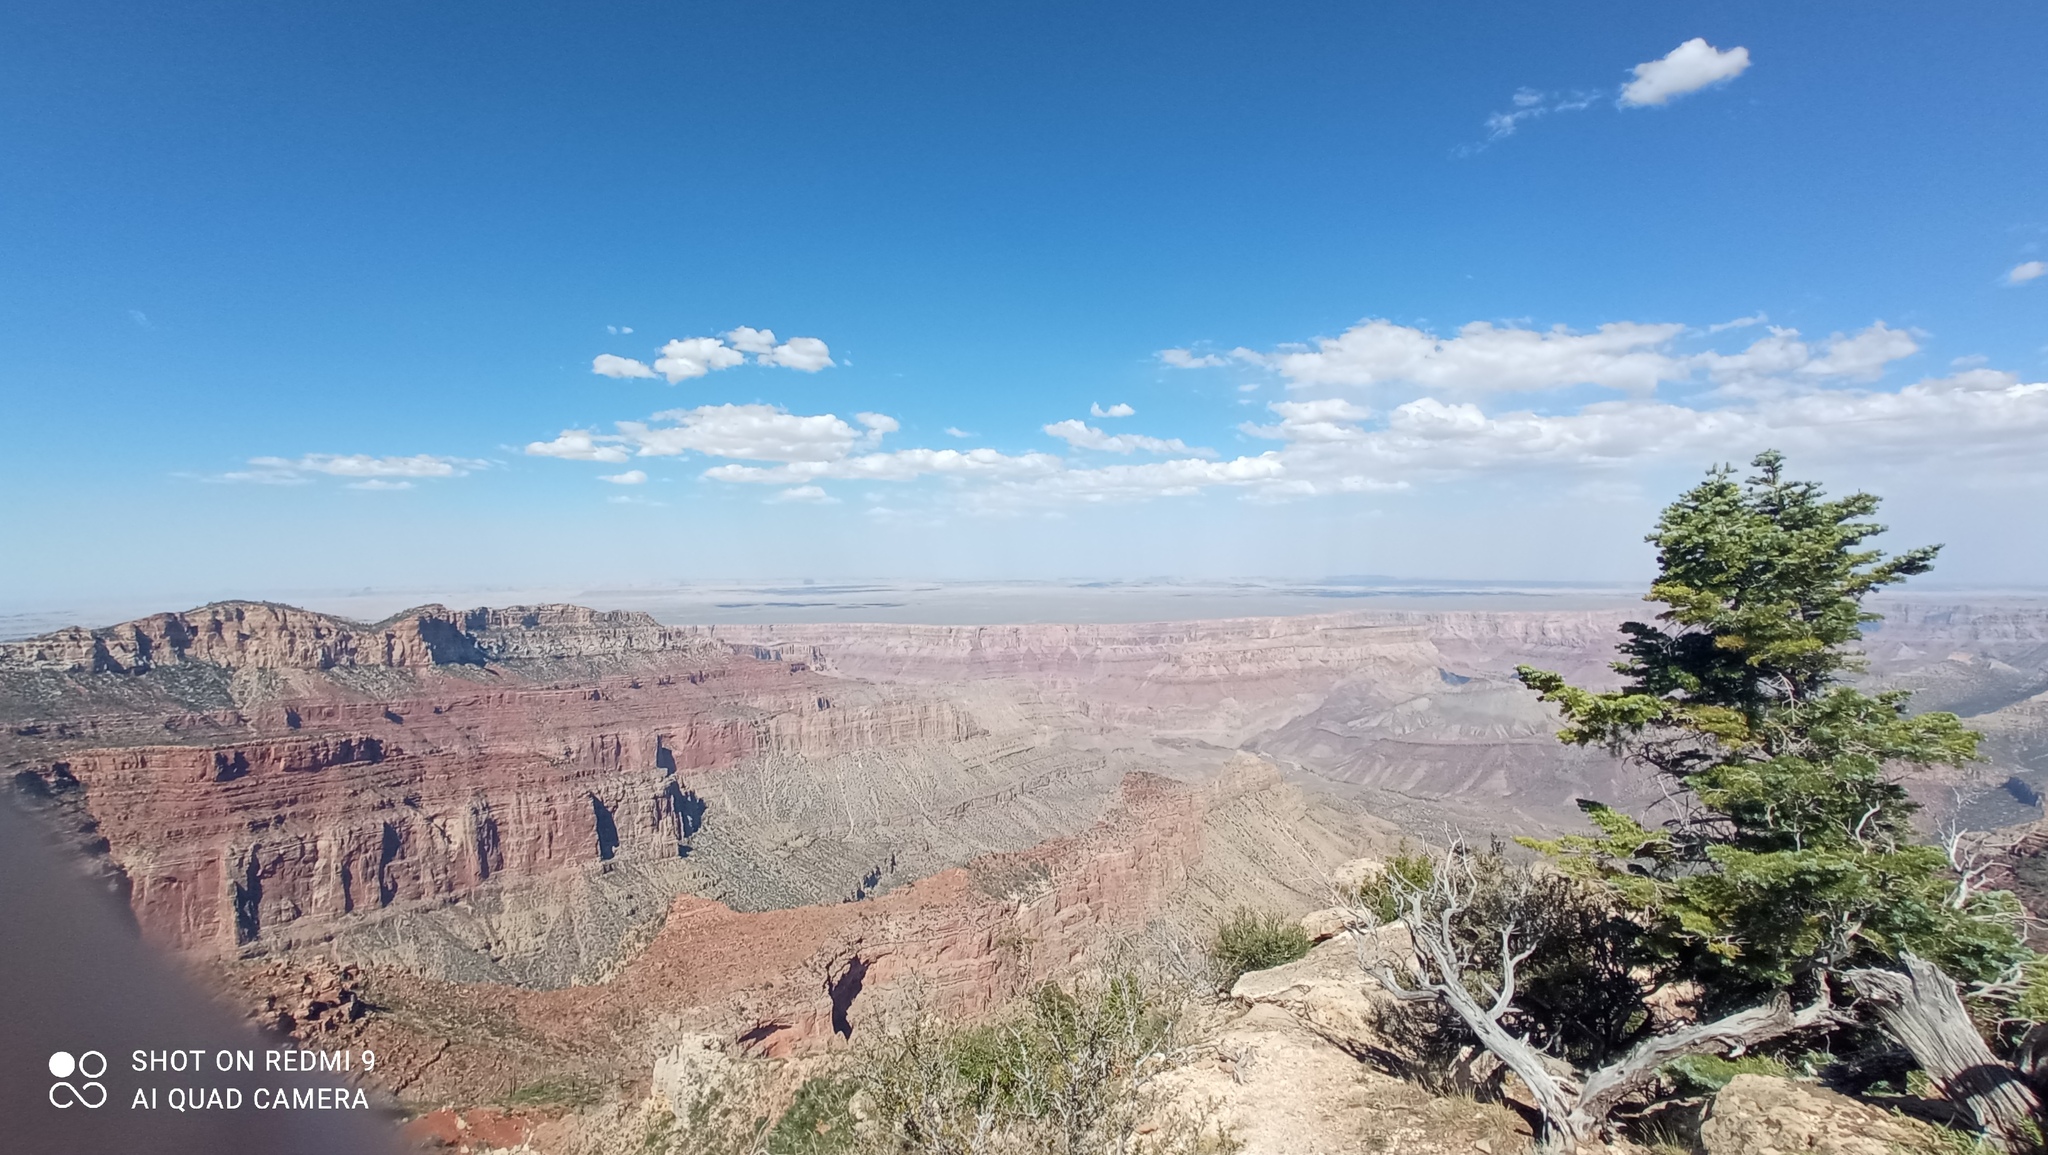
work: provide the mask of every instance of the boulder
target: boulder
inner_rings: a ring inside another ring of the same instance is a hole
[[[1366,883],[1384,876],[1386,869],[1385,863],[1376,858],[1362,857],[1342,862],[1330,872],[1330,880],[1340,891],[1355,892]]]
[[[1305,957],[1282,966],[1244,973],[1232,987],[1231,997],[1251,1007],[1268,1006],[1287,1010],[1307,1026],[1358,1057],[1386,1058],[1394,1054],[1394,1048],[1379,1028],[1385,1014],[1401,1005],[1361,968],[1358,957],[1359,935],[1369,936],[1368,948],[1399,959],[1413,953],[1406,928],[1399,923],[1372,931],[1343,931],[1314,945]]]
[[[1344,932],[1350,924],[1350,914],[1342,907],[1333,907],[1310,912],[1300,920],[1300,926],[1312,942],[1320,943]]]
[[[1811,1084],[1747,1073],[1731,1080],[1710,1102],[1700,1127],[1700,1147],[1708,1155],[1914,1155],[1954,1149],[1941,1145],[1935,1129]]]

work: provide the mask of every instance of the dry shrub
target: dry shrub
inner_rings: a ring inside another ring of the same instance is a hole
[[[641,1149],[648,1155],[1103,1155],[1231,1155],[1238,1145],[1204,1115],[1180,1109],[1160,1094],[1154,1079],[1182,1060],[1187,1050],[1181,1038],[1187,1002],[1177,989],[1134,973],[1117,973],[1068,985],[1047,984],[1032,992],[1017,1012],[994,1024],[969,1026],[943,1021],[914,1007],[875,1027],[828,1071],[808,1080],[773,1121],[750,1107],[759,1100],[738,1072],[668,1112],[652,1115]]]

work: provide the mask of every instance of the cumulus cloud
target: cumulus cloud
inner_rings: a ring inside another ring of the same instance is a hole
[[[771,502],[780,503],[838,504],[839,500],[817,485],[804,485],[781,490],[767,499]]]
[[[1074,451],[1160,455],[1161,461],[1095,465],[1083,454],[1007,453],[991,448],[879,448],[902,424],[884,413],[796,414],[772,405],[705,405],[617,423],[610,433],[573,429],[527,448],[534,455],[600,461],[703,453],[707,481],[775,487],[770,501],[828,503],[832,482],[936,484],[942,505],[1000,515],[1077,503],[1132,501],[1226,491],[1255,502],[1389,492],[1466,476],[1548,473],[1560,484],[1608,492],[1635,482],[1628,470],[1732,460],[1773,445],[1818,462],[1941,463],[1948,476],[2048,476],[2038,448],[2048,440],[2048,386],[1979,367],[1889,390],[1877,384],[1889,368],[1920,351],[1924,335],[1883,323],[1812,338],[1756,315],[1711,328],[1618,321],[1590,331],[1477,322],[1446,337],[1382,320],[1363,321],[1338,337],[1231,357],[1265,366],[1295,389],[1237,432],[1271,447],[1227,460],[1176,439],[1111,433],[1077,418],[1041,427]],[[1607,399],[1565,406],[1554,395],[1533,409],[1503,399],[1590,384],[1612,390]],[[1726,350],[1695,351],[1679,343],[1722,334]],[[1090,415],[1116,417],[1128,405],[1093,403]],[[1733,330],[1766,328],[1737,348]],[[768,336],[725,335],[759,345]]]
[[[1118,418],[1132,416],[1136,413],[1134,408],[1128,404],[1119,402],[1105,408],[1098,403],[1091,403],[1090,411],[1092,416],[1099,418]]]
[[[642,485],[648,480],[648,475],[642,470],[634,469],[615,474],[601,475],[598,480],[618,485]]]
[[[609,463],[622,463],[629,459],[631,453],[615,439],[586,430],[565,430],[552,440],[544,442],[538,441],[529,443],[523,451],[529,455]]]
[[[1993,460],[2015,469],[2048,474],[2048,467],[2037,463],[2038,447],[2048,435],[2048,383],[2022,384],[2014,374],[1977,369],[1888,392],[1849,388],[1817,389],[1713,409],[1636,399],[1596,402],[1569,414],[1541,414],[1525,411],[1489,414],[1476,404],[1421,397],[1396,406],[1381,425],[1369,427],[1345,414],[1326,413],[1326,422],[1309,421],[1310,413],[1278,411],[1283,420],[1259,432],[1288,442],[1280,454],[1289,478],[1328,491],[1352,479],[1385,483],[1533,469],[1598,469],[1690,459],[1700,462],[1741,458],[1771,446],[1818,461],[1884,462],[1907,466],[1939,460],[1980,465]]]
[[[1311,349],[1260,354],[1259,359],[1298,386],[1338,385],[1367,386],[1405,382],[1433,390],[1474,393],[1543,390],[1586,384],[1639,393],[1687,375],[1686,363],[1666,349],[1685,329],[1685,325],[1613,322],[1586,334],[1560,326],[1545,331],[1472,322],[1449,338],[1382,319],[1368,319],[1335,338],[1320,338]]]
[[[2048,263],[2040,260],[2032,260],[2017,265],[2008,272],[2005,277],[2006,284],[2016,286],[2030,282],[2048,274]]]
[[[1044,426],[1043,431],[1049,435],[1064,441],[1074,448],[1128,454],[1140,450],[1156,454],[1179,453],[1202,457],[1214,457],[1213,451],[1205,449],[1192,449],[1179,439],[1163,439],[1137,434],[1110,435],[1077,419],[1070,419]]]
[[[766,404],[724,404],[657,412],[647,422],[623,421],[615,424],[616,432],[607,434],[586,430],[565,430],[552,441],[531,443],[524,449],[528,455],[617,463],[632,457],[664,457],[696,452],[711,456],[770,461],[825,461],[842,457],[857,447],[872,445],[900,426],[894,418],[876,413],[856,414],[861,429],[832,414],[800,415]]]
[[[1373,417],[1373,410],[1340,398],[1329,398],[1314,401],[1269,403],[1267,408],[1282,419],[1274,425],[1263,426],[1248,422],[1239,426],[1240,430],[1249,436],[1300,442],[1316,442],[1356,440],[1364,435],[1358,423]]]
[[[1754,386],[1758,383],[1777,389],[1789,382],[1831,378],[1867,381],[1880,377],[1890,363],[1919,352],[1920,346],[1912,333],[1877,322],[1855,334],[1834,333],[1816,346],[1804,341],[1796,328],[1770,326],[1768,335],[1737,354],[1703,353],[1691,359],[1719,383]]]
[[[799,415],[766,404],[723,404],[657,413],[652,420],[673,424],[653,425],[637,422],[618,422],[618,435],[634,447],[637,456],[674,456],[693,451],[713,456],[775,461],[819,461],[841,457],[866,436],[833,414]]]
[[[779,366],[812,373],[834,365],[825,341],[811,337],[796,337],[765,352],[759,354],[757,360],[763,364]]]
[[[967,439],[976,436],[974,433],[957,428],[959,427],[947,426],[944,431],[946,435],[958,439]]]
[[[1222,366],[1227,363],[1223,357],[1212,354],[1196,354],[1186,348],[1171,348],[1159,351],[1157,355],[1161,361],[1170,367],[1188,369]]]
[[[1449,338],[1382,319],[1370,319],[1335,337],[1254,356],[1297,388],[1411,386],[1436,394],[1478,396],[1492,393],[1539,392],[1589,384],[1635,395],[1651,394],[1658,386],[1695,380],[1702,371],[1718,383],[1750,383],[1759,380],[1875,379],[1893,362],[1920,350],[1914,333],[1878,322],[1852,334],[1836,333],[1819,342],[1806,342],[1795,328],[1777,327],[1739,353],[1681,353],[1672,347],[1688,328],[1675,323],[1612,322],[1588,333],[1559,326],[1541,330],[1474,321]],[[1716,332],[1761,322],[1761,315],[1709,328]]]
[[[776,337],[772,330],[741,326],[722,335],[733,348],[745,353],[759,354],[772,352],[776,345]]]
[[[706,375],[711,372],[736,366],[745,362],[745,355],[713,336],[670,340],[661,348],[661,357],[655,361],[653,368],[660,373],[672,384]]]
[[[662,346],[651,366],[638,360],[606,353],[593,359],[593,373],[614,378],[650,378],[660,375],[673,385],[746,363],[750,354],[757,364],[790,368],[805,372],[817,372],[834,364],[827,343],[815,337],[797,337],[778,344],[773,330],[741,326],[719,335],[672,339]],[[607,327],[616,333],[631,333],[632,329]]]
[[[658,373],[652,368],[640,361],[610,354],[600,354],[593,359],[592,370],[594,374],[617,379],[640,378],[654,378]]]
[[[1729,81],[1746,71],[1750,64],[1748,49],[1740,46],[1725,51],[1716,49],[1702,38],[1693,38],[1683,43],[1660,59],[1634,65],[1633,79],[1623,86],[1619,99],[1624,107],[1661,106],[1678,97]]]
[[[411,481],[379,478],[365,480],[348,483],[345,488],[357,490],[374,491],[390,491],[409,490],[415,487]]]

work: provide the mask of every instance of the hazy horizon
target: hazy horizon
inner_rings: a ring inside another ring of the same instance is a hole
[[[1639,607],[1645,586],[1622,583],[1516,582],[1443,579],[1383,579],[1342,575],[1317,579],[1239,579],[1231,581],[1119,580],[948,582],[795,579],[768,583],[704,582],[630,588],[538,587],[479,587],[286,591],[283,596],[225,596],[153,604],[120,600],[34,607],[0,607],[0,641],[20,639],[70,626],[97,628],[159,612],[180,612],[218,601],[269,601],[371,623],[419,606],[438,604],[454,609],[554,603],[643,612],[671,625],[872,623],[909,625],[1122,624],[1324,614],[1358,611],[1564,611]],[[1931,581],[1881,593],[1877,600],[2036,605],[2048,601],[2048,587],[1975,586]]]

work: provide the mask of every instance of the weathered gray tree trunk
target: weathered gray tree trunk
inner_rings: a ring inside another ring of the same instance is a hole
[[[1699,1023],[1644,1040],[1621,1059],[1586,1076],[1577,1111],[1583,1118],[1580,1128],[1583,1134],[1598,1122],[1604,1122],[1626,1097],[1653,1082],[1664,1065],[1683,1056],[1706,1054],[1737,1054],[1794,1032],[1838,1021],[1835,1011],[1825,996],[1806,1008],[1796,1009],[1781,995],[1772,1002],[1705,1023]]]
[[[1627,1097],[1655,1080],[1664,1064],[1686,1055],[1738,1053],[1801,1030],[1839,1020],[1825,996],[1810,1006],[1795,1010],[1783,995],[1768,1004],[1647,1039],[1611,1065],[1581,1075],[1561,1076],[1548,1069],[1536,1047],[1504,1028],[1500,1019],[1513,1006],[1515,966],[1524,956],[1511,955],[1503,938],[1503,982],[1490,1008],[1473,995],[1462,980],[1469,965],[1455,950],[1447,918],[1413,935],[1413,947],[1445,981],[1425,981],[1412,986],[1402,980],[1386,957],[1377,957],[1359,936],[1360,962],[1384,989],[1403,1000],[1436,1000],[1454,1012],[1481,1044],[1524,1082],[1544,1119],[1544,1149],[1570,1151],[1605,1128],[1613,1112]]]
[[[1960,999],[1956,985],[1936,964],[1907,954],[1899,970],[1858,969],[1845,976],[1873,1008],[1886,1031],[1911,1052],[1943,1097],[1963,1110],[1992,1139],[2014,1152],[2034,1152],[2042,1150],[2042,1104],[2038,1094],[2018,1069],[1998,1059],[1984,1041]]]

